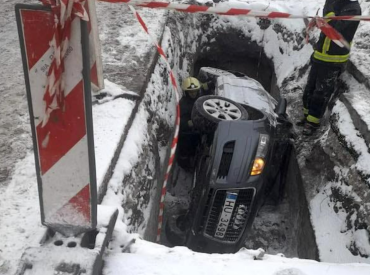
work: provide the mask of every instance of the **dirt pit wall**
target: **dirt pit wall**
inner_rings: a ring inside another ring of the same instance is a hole
[[[120,191],[123,195],[122,206],[125,211],[125,215],[126,223],[130,232],[138,232],[144,239],[155,242],[158,223],[159,204],[160,200],[162,186],[167,167],[170,150],[170,146],[173,137],[176,112],[175,95],[168,81],[168,72],[165,63],[160,60],[156,60],[157,62],[151,72],[151,76],[146,86],[146,90],[141,101],[138,106],[136,115],[132,123],[131,129],[139,126],[142,129],[141,136],[136,138],[141,139],[141,144],[140,153],[130,173],[124,177]]]

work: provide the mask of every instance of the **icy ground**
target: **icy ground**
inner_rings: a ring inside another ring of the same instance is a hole
[[[0,274],[13,274],[24,249],[29,246],[37,246],[39,238],[44,230],[40,223],[36,178],[22,68],[13,7],[19,0],[2,0],[0,15],[0,92],[1,96],[0,105],[0,223]],[[247,270],[253,273],[282,275],[325,274],[370,274],[370,266],[365,264],[318,264],[313,261],[305,261],[268,255],[263,257],[263,261],[254,260],[260,251],[245,250],[233,255],[209,255],[192,252],[185,248],[168,248],[140,240],[136,234],[128,234],[125,219],[129,213],[124,213],[121,204],[121,194],[115,194],[112,189],[111,194],[102,203],[116,206],[121,212],[114,233],[114,240],[105,258],[104,274],[223,274]],[[145,55],[149,50],[150,44],[126,7],[104,3],[98,3],[98,9],[100,32],[103,48],[103,59],[107,89],[112,93],[137,92],[140,88],[135,73],[141,70],[140,62],[145,62]],[[317,237],[322,260],[334,262],[370,262],[369,258],[350,256],[345,246],[350,244],[354,237],[357,244],[364,253],[370,253],[369,236],[366,230],[342,233],[342,227],[346,221],[334,212],[332,204],[329,200],[327,183],[323,181],[322,186],[311,202],[312,217],[315,228],[319,233]],[[132,108],[134,102],[124,99],[119,99],[94,106],[94,121],[95,129],[100,129],[95,134],[98,183],[101,181]],[[289,49],[289,44],[281,44],[284,48],[278,49],[279,42],[267,34],[265,42],[265,51],[275,58],[275,66],[281,81],[293,70],[306,64],[312,50],[307,46],[297,57]],[[143,140],[147,115],[143,109],[140,109],[124,148],[125,158],[119,162],[119,167],[124,170],[112,180],[117,187],[121,182],[123,174],[127,174],[134,165]],[[358,135],[344,107],[339,104],[333,111],[341,115],[342,132],[355,146],[361,156],[355,164],[362,170],[369,170],[368,153],[362,139]],[[271,4],[281,10],[295,13],[299,10],[308,14],[315,14],[318,7],[322,7],[324,0],[306,1],[292,1],[257,1],[262,4]],[[165,17],[163,12],[145,10],[144,20],[149,20],[149,28],[159,35],[160,23]],[[369,66],[361,55],[369,57],[369,52],[365,49],[355,57],[362,62],[362,70],[369,74]],[[284,21],[285,27],[295,30],[302,28],[303,22]],[[231,18],[232,23],[246,26],[246,22],[239,18]],[[365,14],[369,12],[369,1],[361,1]],[[262,35],[254,28],[252,35],[261,40]],[[369,33],[369,27],[362,23],[363,34]],[[304,77],[299,82],[291,84],[301,87],[304,83]],[[299,100],[299,94],[292,94],[290,100]],[[366,107],[370,106],[370,102],[363,106],[366,118]],[[178,75],[186,75],[187,72],[179,71]],[[353,192],[344,186],[343,191]],[[359,41],[366,41],[366,34],[363,38]],[[282,49],[284,54],[278,54]],[[135,243],[129,241],[136,239]]]

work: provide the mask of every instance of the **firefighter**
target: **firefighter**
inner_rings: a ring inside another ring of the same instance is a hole
[[[183,95],[180,101],[180,128],[179,133],[178,154],[177,161],[180,166],[184,169],[188,170],[191,166],[191,158],[195,155],[195,151],[198,144],[200,138],[199,134],[193,131],[193,124],[191,118],[191,114],[193,106],[195,102],[200,95],[201,89],[201,85],[197,78],[189,77],[183,80],[182,87]]]
[[[191,119],[191,114],[193,106],[195,102],[200,96],[212,94],[215,86],[213,82],[211,81],[207,83],[201,84],[197,78],[193,77],[187,77],[182,83],[183,96],[180,101],[180,132],[187,132],[192,130],[193,126]]]
[[[311,68],[303,95],[303,108],[304,118],[296,124],[299,126],[304,126],[303,135],[311,135],[320,127],[320,121],[326,110],[330,98],[333,94],[336,82],[343,69],[349,57],[349,49],[339,46],[331,40],[322,32],[316,45],[315,50],[311,58]],[[357,0],[327,0],[323,9],[323,17],[332,16],[361,15],[361,8]],[[331,20],[327,22],[340,33],[346,39],[348,43],[351,43],[359,24],[359,21]]]
[[[191,130],[193,126],[191,119],[191,114],[193,106],[196,100],[199,96],[201,87],[200,83],[197,78],[191,77],[189,77],[184,80],[182,84],[183,96],[180,101],[180,132],[187,131]]]
[[[179,134],[178,155],[178,162],[181,167],[185,169],[192,167],[191,159],[195,154],[196,149],[200,141],[200,134],[194,130],[193,123],[191,119],[191,115],[194,103],[201,96],[211,93],[213,88],[214,88],[214,84],[210,82],[208,83],[201,84],[197,78],[193,77],[189,77],[184,80],[182,84],[183,96],[180,101],[180,130]]]

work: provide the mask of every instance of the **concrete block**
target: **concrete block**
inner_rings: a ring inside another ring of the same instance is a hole
[[[31,247],[26,249],[22,256],[16,275],[75,275],[83,274],[90,275],[96,275],[101,274],[102,264],[102,258],[105,249],[110,241],[118,214],[118,210],[114,208],[98,205],[98,226],[96,230],[78,235],[74,237],[65,237],[58,233],[53,232],[51,229],[46,230],[45,235],[39,247]]]

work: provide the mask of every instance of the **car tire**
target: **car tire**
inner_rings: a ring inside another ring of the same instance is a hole
[[[206,133],[211,133],[215,131],[217,124],[221,121],[229,121],[244,120],[248,119],[248,114],[246,110],[239,104],[229,99],[219,96],[210,95],[198,98],[194,104],[192,111],[192,121],[195,128],[201,132]]]

